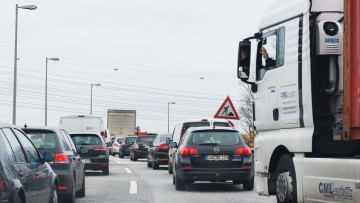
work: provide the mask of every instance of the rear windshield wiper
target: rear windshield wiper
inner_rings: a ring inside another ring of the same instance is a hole
[[[215,146],[219,144],[217,143],[202,143],[197,145],[214,145]]]

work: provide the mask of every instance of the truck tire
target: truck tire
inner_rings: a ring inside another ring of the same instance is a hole
[[[276,171],[276,194],[277,202],[282,203],[288,203],[297,202],[297,196],[296,177],[294,163],[293,164],[292,157],[288,154],[281,156]]]

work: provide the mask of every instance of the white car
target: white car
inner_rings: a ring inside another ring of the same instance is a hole
[[[116,156],[114,155],[119,153],[120,144],[121,145],[124,138],[122,137],[115,137],[114,141],[113,142],[111,147],[110,148],[109,152],[112,156]]]

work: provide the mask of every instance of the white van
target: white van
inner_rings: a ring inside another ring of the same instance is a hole
[[[216,119],[213,118],[209,119],[198,119],[186,120],[176,125],[173,132],[172,138],[172,142],[176,142],[178,144],[181,138],[187,129],[191,127],[201,127],[205,126],[216,127],[234,127],[234,125],[229,121],[225,119]],[[169,153],[168,170],[169,174],[173,174],[173,161],[174,153],[176,152],[176,148],[171,148],[169,149]]]
[[[95,133],[102,136],[105,140],[105,135],[104,131],[103,120],[101,116],[85,115],[70,115],[66,116],[62,116],[60,119],[59,127],[64,129],[70,133],[78,133],[80,132]]]

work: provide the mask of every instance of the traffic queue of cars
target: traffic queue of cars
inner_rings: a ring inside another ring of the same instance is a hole
[[[182,122],[175,126],[173,134],[166,134],[152,135],[133,137],[135,136],[124,137],[119,149],[119,157],[130,156],[130,160],[135,161],[139,158],[147,158],[147,165],[149,168],[158,169],[160,165],[168,165],[168,170],[169,174],[173,174],[173,180],[176,190],[185,190],[187,184],[193,183],[199,181],[222,182],[231,182],[236,185],[242,184],[244,190],[253,190],[254,186],[254,168],[252,151],[245,142],[240,132],[234,128],[232,123],[223,119],[199,119],[197,120],[189,120]]]
[[[54,203],[58,202],[71,203],[75,203],[75,197],[85,197],[85,170],[103,170],[104,175],[109,175],[109,154],[101,137],[101,135],[85,133],[70,134],[62,128],[42,127],[20,128],[4,123],[0,123],[0,154],[5,155],[0,157],[0,202],[14,202],[18,203],[39,202],[47,202]]]

